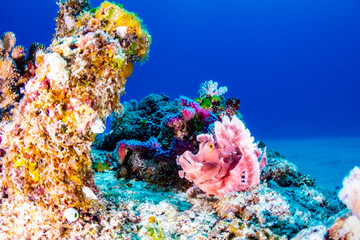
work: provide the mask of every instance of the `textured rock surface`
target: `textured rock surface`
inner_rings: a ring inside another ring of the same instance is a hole
[[[95,148],[109,151],[113,151],[120,140],[131,139],[142,141],[146,141],[153,136],[163,140],[166,136],[160,135],[163,130],[163,120],[165,116],[179,111],[180,106],[177,102],[171,101],[167,95],[151,94],[140,101],[138,105],[136,101],[133,101],[124,103],[124,113],[120,116],[112,115],[111,128],[110,133],[105,133],[97,136],[96,141],[93,145]]]

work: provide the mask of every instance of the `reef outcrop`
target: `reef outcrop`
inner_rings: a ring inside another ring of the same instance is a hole
[[[42,236],[53,239],[69,236],[71,231],[74,237],[81,229],[66,227],[68,209],[75,209],[80,215],[79,226],[86,226],[86,217],[92,219],[101,209],[100,202],[95,200],[90,191],[97,192],[93,179],[90,156],[90,146],[94,139],[95,134],[103,131],[105,118],[121,107],[119,103],[120,95],[124,92],[126,79],[131,75],[134,62],[144,61],[147,57],[151,38],[141,20],[133,13],[126,11],[121,5],[105,2],[95,9],[89,9],[88,1],[78,1],[70,0],[60,2],[60,9],[57,20],[58,28],[51,45],[48,49],[33,52],[34,61],[27,64],[28,79],[22,80],[21,73],[26,71],[17,64],[24,55],[18,48],[13,49],[14,41],[11,33],[6,33],[2,39],[2,57],[1,68],[6,68],[7,77],[1,77],[5,84],[14,84],[13,93],[3,91],[2,107],[6,109],[17,103],[10,120],[1,122],[1,146],[2,152],[0,181],[2,198],[0,208],[1,215],[0,226],[2,239],[38,238]],[[97,228],[96,223],[82,234],[88,235]]]

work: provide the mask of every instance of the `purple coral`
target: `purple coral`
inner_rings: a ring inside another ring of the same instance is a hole
[[[210,121],[214,119],[214,116],[210,111],[203,108],[196,102],[189,98],[182,96],[180,99],[180,103],[182,107],[186,107],[194,109],[196,114],[202,119],[205,121],[209,120]]]
[[[164,123],[169,127],[174,129],[175,136],[183,140],[192,136],[195,131],[203,132],[208,132],[208,127],[213,123],[220,119],[209,110],[202,108],[198,103],[191,99],[183,96],[180,96],[180,103],[181,109],[179,113],[175,114],[170,114],[164,119]]]
[[[212,194],[221,197],[230,192],[237,191],[242,191],[259,184],[260,180],[260,166],[266,165],[266,154],[263,154],[260,165],[258,161],[261,151],[254,142],[254,138],[250,136],[250,131],[246,129],[244,124],[235,116],[230,120],[226,115],[221,122],[215,122],[214,136],[209,134],[201,134],[196,137],[200,143],[199,152],[195,155],[188,151],[178,157],[177,162],[183,168],[179,173],[180,177],[184,177],[189,180],[194,182],[197,186],[208,194]]]
[[[190,121],[195,115],[195,109],[187,107],[183,107],[181,110],[181,114],[186,122]]]

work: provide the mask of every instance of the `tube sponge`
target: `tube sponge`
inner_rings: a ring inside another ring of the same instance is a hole
[[[225,115],[222,122],[215,122],[214,134],[201,134],[196,137],[200,143],[199,152],[195,155],[188,151],[178,157],[177,162],[183,168],[179,173],[180,177],[184,177],[189,180],[194,182],[198,187],[208,194],[216,195],[221,197],[230,192],[237,191],[242,191],[255,186],[259,184],[260,180],[260,165],[258,161],[261,151],[254,142],[254,138],[250,136],[250,131],[246,129],[244,124],[235,116],[231,119]],[[261,165],[266,162],[266,156],[263,156]]]

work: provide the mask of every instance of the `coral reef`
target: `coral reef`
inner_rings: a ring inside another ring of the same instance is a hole
[[[179,112],[179,107],[178,103],[170,100],[169,96],[162,94],[163,95],[156,94],[152,94],[142,99],[139,104],[134,100],[130,102],[123,102],[124,111],[120,114],[113,113],[111,116],[111,131],[108,133],[104,133],[96,136],[96,140],[93,145],[93,148],[109,151],[109,152],[113,151],[121,140],[131,140],[131,139],[144,142],[148,141],[152,137],[156,137],[163,145],[164,143],[161,139],[165,138],[160,135],[163,130],[163,120],[165,116]]]
[[[119,99],[124,90],[124,85],[133,70],[133,62],[142,61],[146,59],[150,43],[150,36],[134,13],[129,13],[120,6],[106,2],[93,11],[88,10],[88,1],[70,1],[61,2],[56,36],[47,52],[36,51],[35,71],[26,84],[24,94],[15,110],[11,121],[1,123],[1,148],[6,152],[1,159],[1,173],[0,182],[3,199],[1,201],[1,219],[2,239],[23,237],[28,238],[45,235],[53,239],[66,234],[66,228],[62,227],[66,220],[63,216],[65,209],[73,208],[80,212],[80,216],[91,216],[100,210],[97,202],[89,198],[84,192],[86,186],[96,189],[92,182],[90,147],[96,133],[101,131],[104,119],[113,111],[119,109]],[[10,37],[2,39],[3,56],[8,58],[9,49],[14,45],[14,41],[4,40]],[[9,69],[13,69],[12,60],[5,60],[12,63],[5,66]],[[60,27],[61,23],[66,23],[66,28]],[[121,29],[120,36],[117,29]]]
[[[321,239],[325,239],[326,233],[327,233],[327,229],[325,226],[321,225],[317,226],[316,226],[305,229],[299,232],[296,236],[291,239],[294,240],[306,240]]]
[[[280,236],[293,237],[299,230],[313,226],[327,224],[328,218],[341,208],[341,204],[336,200],[331,198],[329,193],[318,188],[300,187],[292,187],[291,189],[274,185],[264,185],[262,184],[253,190],[246,192],[233,193],[226,196],[215,204],[216,213],[220,218],[229,220],[233,228],[233,234],[236,236],[243,236],[245,231],[240,230],[246,228],[255,227],[255,232],[266,229],[271,233]],[[288,193],[292,191],[292,195]],[[311,195],[308,194],[311,191]],[[324,202],[329,201],[329,203]]]
[[[268,181],[275,181],[278,185],[286,187],[293,186],[299,186],[306,185],[311,187],[315,185],[315,180],[308,175],[301,174],[296,165],[286,160],[286,158],[275,151],[268,149],[267,154],[268,158],[267,165],[262,171],[260,178],[262,182]],[[258,146],[266,147],[260,142]]]
[[[165,159],[173,158],[175,157],[175,153],[179,151],[185,151],[185,149],[178,147],[172,147],[176,151],[167,150],[163,150],[159,145],[155,138],[151,138],[148,142],[141,142],[132,140],[126,141],[121,141],[118,146],[116,151],[114,151],[113,155],[118,156],[119,160],[118,159],[119,166],[117,170],[117,178],[133,178],[141,180],[161,186],[171,186],[183,189],[189,187],[189,182],[186,181],[177,177],[176,173],[179,169],[175,161],[168,161]],[[189,145],[186,149],[190,148]]]
[[[292,239],[302,230],[301,234],[308,233],[320,234],[319,230],[326,233],[328,225],[332,223],[331,217],[346,207],[336,198],[334,193],[315,186],[280,186],[274,181],[263,183],[254,188],[247,191],[230,193],[222,198],[212,197],[200,192],[192,198],[187,198],[186,194],[173,188],[158,188],[157,186],[133,179],[116,179],[113,171],[102,173],[96,173],[95,178],[97,185],[104,194],[104,197],[118,207],[117,211],[126,212],[128,219],[121,228],[120,234],[123,239],[149,239],[149,230],[160,225],[165,239],[283,239]],[[280,163],[286,159],[274,156],[269,156],[269,162],[276,162]],[[157,224],[150,223],[155,219]],[[298,171],[296,175],[303,175]],[[286,174],[277,173],[278,176]]]
[[[195,137],[199,133],[207,133],[211,124],[212,124],[219,119],[214,113],[209,110],[202,107],[196,102],[186,97],[182,96],[181,95],[180,99],[180,106],[181,108],[179,113],[173,115],[169,115],[165,121],[165,124],[172,129],[173,129],[175,137],[180,139],[184,141]]]
[[[171,102],[169,96],[162,94],[151,94],[138,102],[135,100],[123,103],[124,107],[124,111],[120,114],[112,114],[111,129],[110,133],[105,133],[97,136],[96,141],[93,145],[94,148],[109,151],[113,151],[120,140],[136,140],[144,142],[148,141],[151,137],[155,137],[164,149],[169,148],[175,138],[179,139],[184,142],[196,141],[196,135],[203,133],[208,133],[211,129],[211,124],[219,120],[224,116],[224,112],[217,111],[215,108],[209,108],[199,103],[199,100],[195,101],[183,96]],[[227,100],[227,102],[237,102],[233,105],[229,104],[226,108],[225,99],[221,94],[222,101],[218,108],[225,109],[229,112],[229,117],[235,115],[243,121],[241,114],[238,112],[239,106],[237,101],[232,98]],[[206,91],[202,88],[206,81],[198,92],[205,99],[208,95],[199,92]]]
[[[49,49],[38,43],[31,45],[27,55],[24,47],[15,45],[15,35],[9,31],[0,38],[0,80],[1,84],[0,105],[1,112],[0,133],[0,239],[280,239],[345,239],[360,240],[359,183],[360,170],[356,166],[345,179],[338,200],[335,193],[317,186],[313,178],[300,172],[298,168],[284,157],[261,142],[255,143],[238,110],[240,100],[233,98],[225,100],[226,87],[218,87],[218,82],[208,81],[200,86],[199,97],[193,100],[183,96],[173,102],[167,95],[152,94],[138,102],[134,100],[121,106],[119,101],[127,79],[132,73],[135,62],[144,62],[148,57],[151,37],[136,14],[126,11],[121,4],[105,2],[96,8],[91,8],[88,0],[64,0],[59,2],[56,34]],[[105,120],[111,114],[111,132],[103,133]]]
[[[241,115],[238,111],[238,105],[231,107],[225,105],[225,98],[221,95],[226,92],[224,87],[220,87],[221,91],[217,90],[217,85],[211,81],[211,85],[207,82],[201,85],[199,93],[203,99],[211,95],[206,92],[218,93],[222,100],[219,104],[211,108],[205,106],[198,102],[184,96],[182,96],[174,101],[170,101],[169,97],[165,95],[152,94],[142,99],[138,104],[136,100],[124,103],[124,112],[121,114],[113,114],[111,124],[111,132],[97,135],[96,142],[92,145],[94,149],[108,151],[110,162],[114,162],[117,167],[118,177],[135,178],[163,186],[176,186],[182,188],[190,186],[188,181],[179,178],[177,173],[180,169],[176,162],[176,157],[187,151],[197,151],[198,147],[198,143],[196,139],[197,135],[211,132],[213,127],[213,123],[219,120],[224,116],[231,116],[235,115],[242,119]]]
[[[259,165],[258,159],[261,154],[261,151],[254,142],[254,138],[250,136],[250,132],[240,120],[235,115],[231,120],[226,115],[221,122],[215,122],[214,135],[206,134],[201,134],[196,137],[200,143],[199,152],[195,155],[188,151],[178,157],[177,162],[183,169],[179,172],[180,178],[185,178],[193,182],[201,189],[209,194],[214,194],[221,197],[230,192],[246,190],[259,184],[260,182],[260,164],[266,166],[266,152],[262,158]]]
[[[24,93],[24,86],[30,77],[33,77],[34,72],[35,56],[38,51],[44,49],[43,45],[34,42],[30,47],[28,56],[26,58],[26,49],[22,46],[15,46],[16,41],[15,34],[11,32],[6,32],[1,36],[0,43],[0,81],[1,85],[0,98],[0,108],[1,112],[0,121],[11,120],[13,113]]]
[[[335,197],[335,194],[316,186],[314,179],[301,173],[295,165],[288,161],[280,153],[267,149],[267,165],[257,162],[260,154],[257,150],[267,146],[261,141],[256,145],[250,137],[245,142],[254,147],[246,149],[253,154],[258,174],[254,186],[241,192],[224,193],[221,198],[208,196],[195,187],[186,200],[182,191],[190,186],[190,180],[176,184],[179,178],[175,172],[181,169],[173,165],[174,159],[165,157],[168,150],[177,151],[178,144],[171,144],[174,139],[182,143],[191,143],[187,151],[193,151],[190,156],[204,156],[201,152],[203,148],[194,143],[197,136],[217,130],[211,122],[199,132],[194,126],[198,123],[188,120],[196,116],[196,111],[204,112],[204,116],[212,116],[219,121],[220,117],[190,99],[183,97],[172,103],[167,96],[153,94],[138,102],[124,103],[125,109],[124,114],[113,119],[111,132],[97,136],[98,142],[93,144],[93,151],[102,152],[96,155],[97,162],[116,162],[118,166],[116,174],[120,182],[125,182],[118,185],[105,183],[104,177],[98,177],[99,187],[106,193],[105,197],[137,217],[126,223],[121,231],[123,238],[133,238],[148,239],[151,230],[160,226],[165,239],[184,239],[188,238],[205,239],[287,239],[309,235],[325,237],[328,227],[332,222],[335,215],[346,207]],[[179,128],[168,125],[175,117],[184,124]],[[117,142],[116,148],[110,141],[116,134]],[[171,186],[171,190],[167,188],[157,188],[156,185]],[[102,173],[108,175],[114,177],[115,173],[111,171]],[[145,182],[156,184],[139,187]],[[212,138],[217,146],[218,136]],[[222,120],[230,122],[228,117],[223,116]],[[126,134],[135,138],[126,140]],[[236,156],[236,151],[228,150]],[[260,165],[264,168],[260,174]],[[161,192],[167,196],[161,198]],[[107,148],[111,151],[99,150]],[[177,134],[182,131],[187,134]],[[138,229],[133,232],[129,229]],[[211,170],[217,168],[205,168]]]
[[[176,102],[170,101],[168,96],[164,95],[152,94],[143,99],[139,104],[135,100],[130,103],[124,102],[124,111],[122,115],[112,114],[111,130],[110,133],[105,133],[97,136],[96,141],[92,147],[95,151],[104,151],[105,155],[109,156],[109,161],[115,166],[117,166],[117,177],[135,178],[165,186],[173,185],[182,186],[188,186],[185,181],[178,178],[176,173],[179,169],[175,160],[177,155],[182,153],[187,150],[194,148],[190,141],[184,142],[179,139],[174,137],[173,131],[165,124],[165,120],[174,114],[179,112],[180,105]]]
[[[150,223],[150,219],[156,218],[166,239],[184,239],[188,238],[207,239],[311,239],[321,236],[324,240],[330,227],[338,213],[344,211],[345,207],[336,197],[334,193],[317,186],[309,176],[301,173],[296,166],[288,161],[284,156],[273,150],[267,149],[267,158],[268,163],[262,171],[260,178],[262,182],[257,186],[246,191],[229,193],[222,198],[207,196],[201,191],[194,190],[191,198],[186,198],[182,191],[159,188],[154,185],[148,185],[141,181],[122,179],[114,180],[114,172],[103,173],[106,177],[97,175],[98,186],[106,193],[105,197],[111,201],[121,209],[126,209],[130,215],[138,217],[126,223],[121,231],[121,237],[135,239],[149,239],[149,229],[159,226]],[[144,166],[143,172],[147,169],[154,169],[155,162],[142,161],[130,162],[131,166]],[[259,142],[257,147],[266,148],[263,142]],[[105,163],[107,158],[105,152],[101,155]],[[115,184],[115,181],[120,181],[120,184]],[[139,140],[136,144],[143,144]],[[332,235],[335,236],[335,228]],[[341,239],[336,237],[331,239]]]
[[[218,82],[213,82],[211,79],[210,81],[206,81],[200,85],[199,96],[196,100],[201,106],[203,108],[208,109],[221,119],[224,116],[232,117],[234,115],[238,115],[239,118],[241,118],[237,112],[239,108],[240,100],[235,98],[230,98],[225,101],[224,94],[228,91],[227,87],[218,87]]]

